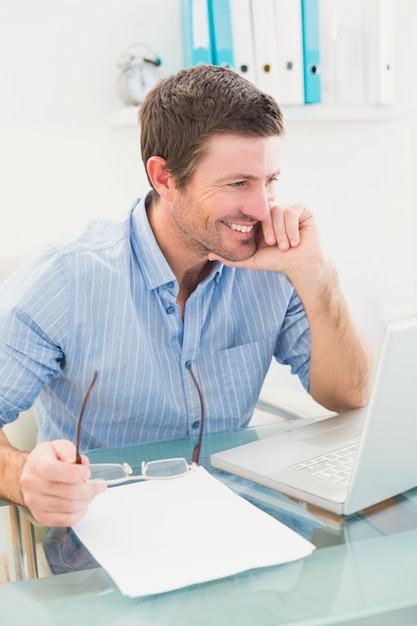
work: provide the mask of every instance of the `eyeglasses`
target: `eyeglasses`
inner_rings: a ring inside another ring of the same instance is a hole
[[[201,391],[193,371],[189,363],[187,366],[197,390],[200,406],[200,427],[198,439],[193,451],[191,464],[187,463],[186,458],[172,458],[146,462],[142,462],[140,475],[133,475],[133,471],[129,464],[125,463],[118,464],[114,463],[90,464],[89,467],[91,473],[87,482],[106,482],[109,486],[123,483],[128,481],[147,480],[160,480],[178,478],[184,476],[197,468],[199,459],[202,441],[204,424],[204,406]],[[76,463],[81,463],[80,449],[81,431],[81,427],[85,408],[92,390],[97,379],[97,371],[94,374],[84,398],[78,420],[76,439]]]

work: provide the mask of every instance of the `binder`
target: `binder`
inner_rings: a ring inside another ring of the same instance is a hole
[[[301,0],[302,15],[303,53],[304,96],[304,102],[308,104],[321,102],[321,75],[320,52],[320,33],[319,10],[319,0]]]
[[[275,27],[277,68],[276,87],[276,97],[279,105],[299,105],[304,104],[303,52],[302,25],[302,19],[301,4],[299,0],[275,0]]]
[[[366,99],[369,104],[377,104],[392,105],[395,101],[395,81],[394,48],[395,19],[396,11],[394,0],[367,0],[364,7],[364,19],[367,47],[368,45],[366,66],[367,80],[367,90]]]
[[[232,25],[231,13],[229,0],[208,0],[208,9],[212,50],[213,64],[234,68],[233,44]]]
[[[394,0],[378,0],[378,50],[379,54],[378,65],[379,93],[378,104],[392,105],[395,101],[395,88],[394,43],[395,21],[395,7]]]
[[[256,84],[255,57],[252,25],[251,0],[230,0],[233,45],[234,67],[235,71],[249,80]]]
[[[364,22],[364,14],[372,4],[374,0],[367,0],[363,2],[348,0],[320,0],[320,10],[321,38],[320,45],[322,89],[322,102],[328,104],[348,104],[363,105],[366,101],[366,49],[367,44],[366,28]],[[372,23],[375,18],[373,11],[371,11]]]
[[[254,44],[257,85],[260,89],[276,98],[277,94],[277,72],[278,68],[276,48],[275,17],[275,0],[251,0]]]
[[[202,63],[210,64],[213,62],[211,45],[209,17],[207,0],[182,0],[182,17],[183,35],[184,67],[190,67]]]

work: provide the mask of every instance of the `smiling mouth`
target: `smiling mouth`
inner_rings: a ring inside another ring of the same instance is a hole
[[[226,223],[225,221],[225,225],[229,227],[232,230],[238,232],[244,233],[248,233],[252,232],[255,226],[255,224],[245,225],[233,223]]]

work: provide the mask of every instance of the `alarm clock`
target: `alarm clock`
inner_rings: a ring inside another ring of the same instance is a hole
[[[153,54],[145,44],[134,44],[128,46],[127,51],[119,58],[118,65],[120,72],[118,79],[118,92],[121,98],[126,105],[140,105],[151,88],[156,85],[159,79],[159,66],[162,64],[160,58]]]

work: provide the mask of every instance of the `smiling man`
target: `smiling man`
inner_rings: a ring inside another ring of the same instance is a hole
[[[370,384],[372,359],[368,347],[355,326],[343,296],[334,265],[322,247],[313,213],[304,205],[281,206],[277,186],[281,163],[282,114],[277,102],[228,68],[201,65],[181,72],[160,82],[148,95],[140,111],[141,151],[151,187],[134,205],[128,217],[118,223],[101,220],[87,226],[77,239],[46,247],[2,286],[0,313],[0,421],[3,426],[35,402],[40,442],[29,455],[15,450],[0,431],[0,496],[27,506],[37,520],[47,525],[72,525],[83,516],[90,502],[104,487],[85,482],[89,475],[87,457],[76,465],[74,444],[82,399],[95,370],[99,374],[84,414],[81,436],[82,450],[197,434],[200,424],[200,402],[194,376],[201,388],[208,432],[241,428],[249,423],[272,358],[289,367],[318,402],[337,412],[366,404]]]

